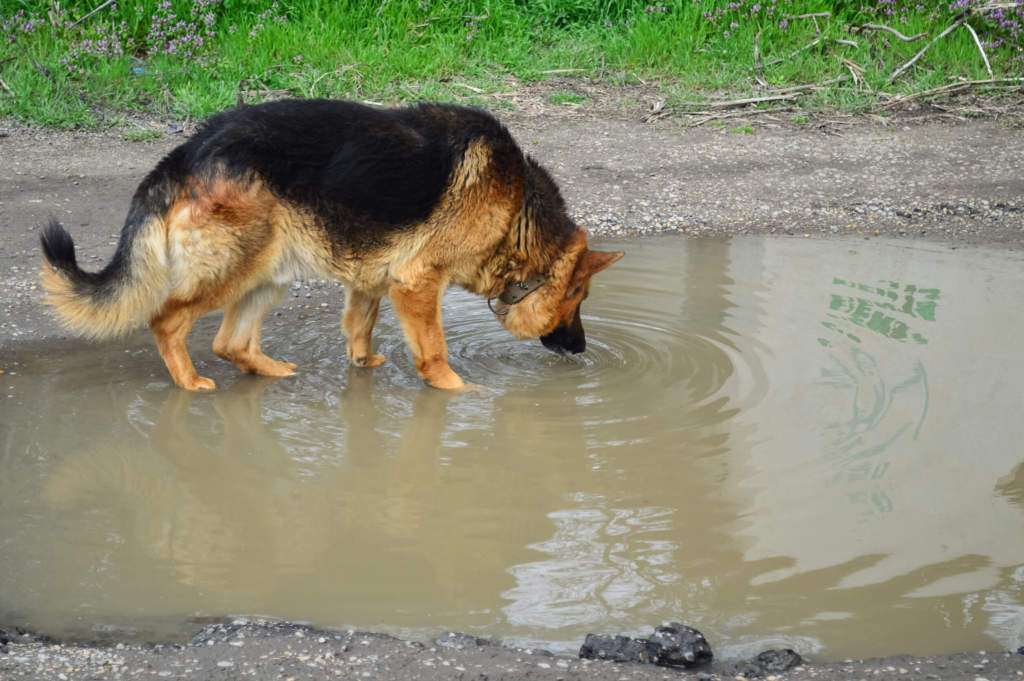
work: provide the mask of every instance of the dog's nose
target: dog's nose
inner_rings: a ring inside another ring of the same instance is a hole
[[[585,336],[578,334],[574,334],[560,327],[550,334],[544,336],[540,339],[545,348],[561,354],[579,354],[585,351],[586,345]]]

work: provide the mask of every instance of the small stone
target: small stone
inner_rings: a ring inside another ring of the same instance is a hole
[[[762,678],[768,675],[787,671],[804,663],[801,656],[791,649],[772,649],[763,652],[751,660],[738,664],[735,669],[739,674],[747,678]],[[895,672],[896,668],[890,668],[889,671]]]
[[[468,634],[456,632],[447,632],[433,641],[434,644],[439,647],[459,650],[467,648],[472,648],[491,644],[491,641]]]
[[[234,667],[234,663],[231,661],[223,660],[217,662],[217,667],[222,668],[230,668]]]

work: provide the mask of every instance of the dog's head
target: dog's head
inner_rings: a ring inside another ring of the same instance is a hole
[[[552,265],[543,284],[516,304],[509,305],[501,319],[504,327],[519,338],[539,338],[545,347],[561,354],[577,354],[585,351],[586,339],[581,319],[581,303],[588,295],[592,276],[608,267],[624,255],[622,251],[608,252],[589,250],[584,230],[578,230],[569,245]]]

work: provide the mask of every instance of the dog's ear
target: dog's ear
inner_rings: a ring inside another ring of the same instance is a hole
[[[580,271],[587,276],[591,276],[605,269],[613,264],[626,254],[621,251],[606,252],[602,251],[587,250],[583,261],[579,267]]]

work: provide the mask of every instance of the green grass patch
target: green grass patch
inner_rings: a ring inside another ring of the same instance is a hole
[[[758,76],[772,87],[827,81],[857,70],[858,76],[799,99],[800,107],[861,110],[878,101],[878,91],[896,94],[942,85],[954,78],[987,78],[978,50],[966,29],[957,30],[933,46],[917,64],[893,84],[887,77],[927,42],[904,43],[883,32],[852,33],[850,28],[868,21],[893,24],[901,33],[936,35],[956,18],[946,2],[811,0],[479,0],[203,0],[126,0],[100,9],[103,0],[56,4],[50,0],[0,0],[0,115],[40,124],[70,127],[110,126],[125,111],[145,111],[167,116],[200,118],[239,102],[283,96],[338,97],[389,103],[423,99],[466,102],[494,108],[508,105],[489,94],[508,90],[510,81],[529,83],[551,77],[578,76],[612,84],[658,83],[669,105],[681,106],[723,96],[739,96],[756,91]],[[985,41],[996,75],[1020,75],[1024,68],[1020,35],[979,15],[970,20]],[[587,98],[568,89],[551,93],[547,100],[556,105],[583,104]],[[829,17],[798,20],[797,15],[826,11]],[[763,70],[754,68],[754,44],[759,45]],[[898,14],[890,19],[876,12],[894,5]]]
[[[584,95],[575,92],[567,91],[557,91],[548,95],[548,101],[557,105],[577,105],[586,102],[588,98]]]
[[[126,130],[123,134],[123,139],[132,142],[140,142],[151,141],[162,138],[163,134],[159,131],[145,128],[134,128]]]

